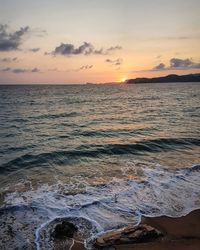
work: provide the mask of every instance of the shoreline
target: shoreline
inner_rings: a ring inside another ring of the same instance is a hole
[[[97,238],[92,249],[95,250],[101,249],[104,250],[112,249],[113,250],[155,250],[166,250],[170,249],[175,250],[198,250],[200,245],[200,209],[196,209],[184,216],[171,218],[167,216],[149,217],[143,216],[139,225],[134,227],[129,226],[121,229],[106,233],[101,236]],[[72,250],[85,250],[86,248],[80,243],[75,243],[71,249]],[[152,229],[156,232],[157,236],[153,233]],[[133,236],[134,233],[135,239]]]

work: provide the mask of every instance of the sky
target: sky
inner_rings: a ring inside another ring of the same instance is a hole
[[[34,83],[50,83],[55,84],[95,82],[95,83],[120,82],[130,78],[143,77],[152,77],[170,74],[200,73],[200,0],[194,0],[67,0],[0,0],[0,83],[6,84],[15,83],[23,84]]]

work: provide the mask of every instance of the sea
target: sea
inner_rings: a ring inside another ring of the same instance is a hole
[[[55,249],[52,240],[52,231],[58,222],[67,219],[75,224],[79,230],[79,237],[84,243],[86,248],[90,249],[93,240],[104,232],[111,231],[129,225],[137,225],[143,215],[150,217],[165,215],[172,217],[178,217],[186,214],[195,209],[200,208],[200,83],[167,83],[163,84],[97,84],[63,85],[0,85],[0,245],[0,249]]]

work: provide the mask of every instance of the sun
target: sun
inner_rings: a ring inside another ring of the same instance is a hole
[[[128,78],[124,77],[121,79],[121,82],[125,82],[127,79]]]

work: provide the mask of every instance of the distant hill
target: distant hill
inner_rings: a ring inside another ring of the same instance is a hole
[[[126,80],[126,83],[129,84],[134,84],[151,83],[162,83],[179,82],[200,82],[200,72],[199,74],[195,74],[181,75],[172,74],[165,76],[161,77],[149,78],[140,78],[130,79]]]

